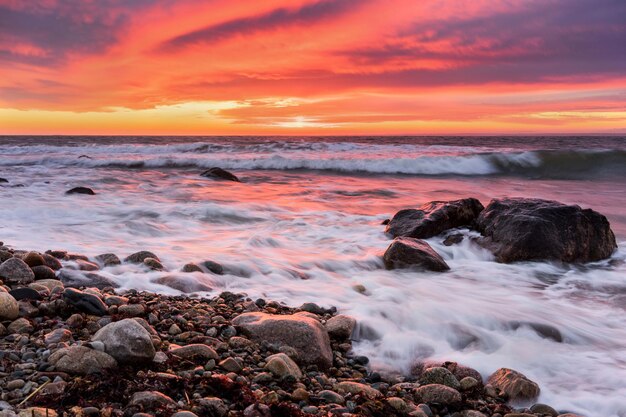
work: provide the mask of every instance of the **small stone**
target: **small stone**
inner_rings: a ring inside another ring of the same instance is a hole
[[[185,346],[174,348],[169,351],[171,354],[187,360],[198,359],[204,362],[210,359],[218,360],[219,356],[215,350],[208,346],[203,344],[191,344]]]
[[[530,411],[536,414],[539,414],[543,416],[547,416],[556,417],[558,416],[558,412],[553,408],[545,404],[539,403],[538,403],[530,407]]]
[[[292,392],[291,397],[294,401],[308,401],[310,396],[309,392],[305,389],[301,388],[297,388]]]
[[[72,338],[72,334],[70,330],[64,329],[56,329],[44,335],[44,341],[46,345],[56,344],[57,343],[70,341]]]
[[[225,359],[219,363],[219,366],[229,372],[234,372],[236,373],[241,371],[242,367],[239,363],[239,362],[234,359],[230,357]]]
[[[104,352],[99,351],[82,346],[72,346],[67,348],[63,348],[53,353],[48,360],[58,371],[73,374],[83,375],[99,373],[115,368],[118,365],[114,358]]]
[[[141,316],[145,314],[145,308],[143,305],[139,304],[127,304],[123,305],[120,305],[118,309],[118,313],[125,316],[130,317],[134,317]]]
[[[13,284],[20,284],[25,285],[34,281],[35,275],[28,265],[21,259],[13,257],[7,260],[0,265],[0,278],[3,278],[6,283]]]
[[[202,415],[210,416],[215,417],[225,417],[228,413],[228,408],[220,398],[214,397],[206,397],[199,400],[198,403],[199,406],[202,410]]]
[[[374,399],[382,397],[381,392],[367,385],[355,382],[349,381],[344,381],[337,384],[336,388],[337,392],[341,394],[345,394],[349,393],[354,395],[355,394],[363,394],[369,398]]]
[[[33,332],[34,327],[28,319],[24,318],[19,318],[12,322],[7,328],[9,334],[28,334]]]
[[[157,391],[143,391],[134,393],[129,404],[131,406],[139,407],[146,410],[150,410],[170,406],[174,406],[176,403],[169,397]]]
[[[50,292],[50,293],[54,293],[57,289],[64,290],[64,285],[62,282],[55,278],[56,279],[45,279],[36,281],[36,284],[41,285],[47,288]]]
[[[314,406],[306,406],[302,408],[302,411],[306,414],[317,414],[318,412],[318,407]]]
[[[25,386],[26,382],[22,379],[15,379],[7,382],[6,387],[7,390],[12,391],[10,390],[20,389]]]
[[[407,413],[411,411],[411,407],[402,399],[398,397],[390,397],[386,399],[386,401],[393,409],[400,413]]]
[[[21,288],[14,289],[8,292],[18,301],[23,300],[41,300],[42,298],[38,291],[28,287],[23,287]]]
[[[356,325],[356,320],[352,317],[345,315],[340,314],[335,316],[331,318],[327,321],[325,326],[331,338],[342,340],[350,339]]]
[[[329,390],[321,390],[317,395],[320,399],[327,403],[336,404],[342,405],[345,404],[345,400],[343,396],[333,391]]]
[[[104,299],[106,305],[109,306],[114,306],[112,305],[119,306],[124,305],[128,303],[128,298],[122,296],[112,295],[108,295],[110,296],[106,296],[105,301]]]
[[[460,404],[462,399],[460,393],[456,390],[443,384],[431,384],[427,385],[421,386],[414,390],[414,396],[417,401],[428,403],[436,403],[448,406],[453,405]]]
[[[168,330],[168,333],[171,335],[177,335],[182,333],[182,331],[178,325],[174,323],[175,324],[172,324]]]
[[[264,368],[268,370],[277,377],[282,378],[286,376],[292,376],[297,379],[303,378],[302,372],[298,366],[290,357],[283,353],[278,353],[268,357],[266,361],[267,362]]]
[[[198,417],[195,413],[188,411],[180,411],[175,413],[170,417]]]
[[[77,328],[82,326],[84,322],[82,315],[78,314],[72,314],[66,321],[67,325],[68,325],[73,328]]]

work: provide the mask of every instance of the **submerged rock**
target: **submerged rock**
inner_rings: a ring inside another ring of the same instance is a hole
[[[192,276],[162,276],[164,277],[159,277],[151,281],[153,283],[163,285],[182,292],[184,293],[203,292],[211,291],[213,289],[211,287],[197,280]]]
[[[74,194],[93,195],[95,195],[95,192],[90,188],[80,186],[82,187],[75,187],[65,192],[69,195]]]
[[[389,234],[393,237],[408,237],[424,239],[438,235],[449,229],[472,225],[484,207],[476,198],[467,198],[453,201],[433,201],[425,204],[416,209],[408,209],[402,210],[396,213],[387,225],[385,232]]]
[[[145,259],[150,258],[152,258],[158,261],[160,261],[160,259],[153,253],[149,251],[140,251],[127,256],[124,260],[124,262],[131,263],[143,263]]]
[[[427,270],[440,272],[449,270],[450,268],[440,255],[425,241],[418,239],[403,237],[397,237],[387,249],[383,256],[383,261],[388,269],[413,267]]]
[[[119,258],[116,254],[112,253],[105,253],[103,254],[97,255],[95,258],[96,262],[97,262],[104,267],[114,266],[122,264]]]
[[[485,236],[478,241],[493,252],[499,262],[553,260],[567,262],[588,262],[601,260],[610,257],[617,247],[615,236],[606,217],[590,209],[583,209],[576,205],[566,205],[555,201],[521,198],[493,199],[477,220],[477,229]]]
[[[534,400],[539,396],[540,390],[539,386],[521,373],[507,368],[500,368],[489,377],[487,383],[503,394],[511,401],[517,402],[522,401],[530,401]]]
[[[230,172],[218,167],[213,167],[206,170],[202,173],[200,175],[204,177],[225,180],[237,182],[241,182],[238,177]]]
[[[303,315],[273,315],[265,313],[255,312],[242,314],[232,319],[232,324],[237,326],[254,340],[289,346],[296,350],[298,354],[298,362],[302,364],[315,364],[324,369],[332,365],[332,353],[329,336],[326,330],[319,321]]]
[[[109,288],[118,288],[119,286],[116,282],[111,279],[99,274],[91,272],[84,272],[65,269],[62,269],[58,275],[59,280],[67,287],[72,287],[76,288],[85,287],[94,287],[100,289]]]

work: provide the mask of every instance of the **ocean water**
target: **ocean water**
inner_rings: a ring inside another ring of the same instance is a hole
[[[213,288],[212,294],[226,290],[281,301],[294,306],[311,301],[357,317],[362,336],[354,348],[371,359],[373,367],[385,372],[407,372],[418,361],[453,360],[475,368],[486,376],[501,366],[519,370],[542,386],[541,402],[591,417],[626,417],[626,137],[281,137],[0,137],[0,176],[10,181],[0,185],[0,240],[18,249],[63,249],[91,256],[110,251],[122,257],[141,249],[155,251],[170,272],[148,272],[133,264],[108,268],[101,272],[124,287],[176,294],[180,292],[152,282],[165,275],[201,282]],[[496,263],[490,253],[465,240],[460,245],[445,247],[437,236],[428,241],[452,267],[448,273],[383,270],[380,256],[390,242],[380,222],[400,210],[431,201],[473,196],[486,204],[494,197],[515,196],[545,198],[592,208],[608,216],[620,247],[610,260],[584,266],[539,262],[507,265]],[[211,259],[223,264],[230,270],[225,276],[176,273],[183,264]],[[214,165],[234,171],[244,183],[220,182],[200,177],[202,170]],[[561,343],[541,337],[528,325],[516,326],[513,322],[546,324],[557,328],[564,337]],[[63,194],[73,186],[89,186],[98,193],[94,196]],[[363,285],[365,293],[354,290]]]

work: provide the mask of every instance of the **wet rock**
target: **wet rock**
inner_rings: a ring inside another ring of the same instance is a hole
[[[165,407],[170,406],[174,406],[176,403],[169,397],[157,391],[143,391],[134,393],[128,405],[131,407],[139,407],[145,410],[151,410]]]
[[[416,401],[433,404],[433,403],[451,406],[460,404],[462,399],[461,394],[456,390],[447,386],[439,384],[430,384],[421,386],[415,389],[413,393]]]
[[[155,254],[149,251],[140,251],[127,256],[124,260],[124,262],[131,263],[143,263],[146,258],[152,258],[158,260],[160,260]]]
[[[51,279],[56,279],[56,275],[54,271],[54,270],[49,267],[44,265],[39,265],[41,266],[36,266],[32,268],[32,270],[34,274],[34,279],[36,280]]]
[[[23,300],[41,300],[42,298],[38,291],[28,287],[18,288],[8,292],[18,301]]]
[[[13,254],[9,252],[4,250],[0,250],[0,264],[9,259],[13,257]]]
[[[468,376],[463,378],[459,381],[461,391],[471,391],[476,389],[480,387],[481,386],[481,382],[472,377]]]
[[[529,408],[531,412],[537,414],[544,416],[557,417],[559,413],[553,408],[545,404],[538,403]]]
[[[30,251],[21,259],[31,268],[36,266],[45,265],[45,262],[41,254],[37,253],[38,252]]]
[[[257,312],[240,314],[232,320],[232,324],[237,326],[254,340],[289,346],[295,349],[298,353],[298,362],[302,364],[315,364],[324,369],[332,366],[332,353],[329,336],[325,328],[317,321],[311,318],[300,315],[274,315]]]
[[[516,330],[521,327],[526,327],[531,329],[540,336],[544,338],[554,340],[555,342],[562,343],[563,341],[563,337],[560,331],[555,327],[551,325],[542,323],[530,322],[525,322],[513,321],[508,323],[512,329]]]
[[[327,330],[330,337],[336,339],[341,340],[345,340],[350,339],[355,328],[356,324],[356,320],[352,317],[345,315],[340,314],[331,318],[326,322],[325,326]]]
[[[174,348],[169,351],[171,354],[187,360],[193,360],[197,359],[201,361],[205,362],[211,359],[217,360],[219,356],[215,350],[208,346],[203,344],[191,344],[185,346]]]
[[[103,267],[107,267],[119,265],[121,264],[121,261],[117,255],[113,253],[104,253],[106,254],[101,254],[96,256],[95,259],[97,263],[98,263]]]
[[[471,198],[451,201],[433,201],[425,204],[416,209],[408,209],[402,210],[395,214],[388,224],[385,231],[393,237],[409,237],[422,239],[426,239],[440,234],[446,230],[459,227],[472,225],[484,207],[477,199]]]
[[[145,314],[145,307],[140,304],[125,304],[119,306],[118,310],[118,314],[127,317],[136,317],[141,316]]]
[[[492,374],[488,379],[487,383],[491,385],[497,390],[501,392],[511,401],[532,401],[538,397],[540,392],[539,386],[521,373],[507,368],[501,368]]]
[[[198,400],[199,411],[203,416],[222,417],[227,415],[229,410],[227,405],[220,398],[214,397],[205,397]]]
[[[159,271],[165,270],[164,269],[164,267],[162,263],[158,260],[154,258],[148,257],[149,258],[145,258],[143,262],[146,266],[152,270]]]
[[[427,242],[417,239],[405,237],[400,237],[395,239],[387,249],[383,256],[383,260],[387,269],[402,268],[406,268],[410,267],[433,271],[442,272],[450,269],[443,259]]]
[[[199,175],[209,178],[239,182],[241,182],[238,177],[230,172],[218,167],[213,167],[206,170]]]
[[[95,350],[82,346],[70,346],[72,347],[63,348],[51,354],[48,360],[55,367],[57,371],[73,374],[83,375],[101,373],[116,368],[117,364],[116,360],[105,352]]]
[[[202,262],[202,266],[208,270],[208,271],[218,275],[220,275],[224,274],[224,267],[220,264],[214,261],[210,260],[205,260],[207,261]]]
[[[5,282],[11,284],[21,284],[23,285],[28,284],[34,281],[35,275],[28,265],[21,259],[13,257],[7,260],[0,265],[0,278],[4,279]]]
[[[79,186],[81,187],[75,187],[65,192],[69,195],[74,194],[93,195],[97,194],[90,188],[86,187]]]
[[[329,390],[321,390],[316,396],[326,403],[337,404],[341,405],[345,404],[345,398],[341,395],[333,391]]]
[[[91,294],[72,288],[66,288],[63,293],[63,296],[66,301],[77,309],[84,312],[95,315],[100,316],[107,314],[108,310],[106,305],[104,303],[98,296]]]
[[[59,328],[61,329],[56,329],[48,333],[44,337],[44,341],[46,345],[57,344],[57,343],[70,341],[72,338],[72,334],[70,330]]]
[[[164,285],[184,293],[201,292],[207,292],[213,290],[210,286],[198,281],[192,276],[187,277],[179,276],[165,276],[163,277],[159,277],[151,281],[152,282],[160,285]]]
[[[63,267],[62,266],[61,262],[55,257],[50,254],[46,253],[45,254],[41,254],[44,260],[45,267],[46,266],[55,271],[59,270]]]
[[[463,234],[459,233],[455,233],[448,236],[444,239],[443,244],[446,246],[450,246],[461,243],[462,242],[464,238]]]
[[[44,279],[42,280],[38,280],[35,284],[42,286],[48,289],[49,292],[52,293],[59,290],[56,289],[64,290],[64,284],[60,281],[56,279]]]
[[[106,352],[122,364],[145,363],[152,361],[156,352],[149,332],[135,320],[131,319],[125,319],[120,321],[108,324],[102,328],[92,337],[92,341],[100,341],[104,344]]]
[[[75,261],[78,266],[79,270],[84,271],[96,271],[100,269],[98,265],[92,262],[81,259],[78,259]]]
[[[269,371],[274,375],[280,378],[287,376],[292,376],[297,379],[303,378],[302,372],[298,366],[290,357],[283,353],[279,353],[270,356],[266,359],[266,363],[265,368]]]
[[[203,272],[202,268],[196,264],[194,263],[186,263],[181,270],[183,272],[188,273],[199,272]]]
[[[6,183],[10,182],[8,180],[4,178],[0,178],[0,183]]]
[[[461,387],[459,382],[455,376],[448,369],[441,367],[433,367],[425,370],[420,377],[420,384],[424,385],[433,384],[438,384],[445,385],[454,389],[458,391]]]
[[[58,275],[59,280],[63,283],[65,287],[79,288],[82,287],[92,287],[100,289],[111,288],[118,288],[119,286],[115,281],[100,274],[89,272],[84,272],[65,269],[62,269]]]
[[[19,306],[17,300],[13,296],[6,292],[0,290],[0,320],[12,320],[18,317],[19,311]]]
[[[232,357],[228,357],[219,363],[219,366],[225,370],[229,372],[234,372],[236,373],[241,371],[242,367],[240,363]]]
[[[617,247],[614,234],[606,217],[590,209],[582,209],[576,205],[565,205],[555,201],[520,198],[493,199],[477,220],[477,228],[485,237],[478,242],[492,251],[499,262],[504,262],[554,260],[566,262],[588,262],[609,258]]]

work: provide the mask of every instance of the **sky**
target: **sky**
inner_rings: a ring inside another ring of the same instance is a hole
[[[244,135],[433,134],[626,133],[626,0],[221,0],[0,0],[0,134],[83,134]]]

